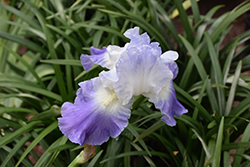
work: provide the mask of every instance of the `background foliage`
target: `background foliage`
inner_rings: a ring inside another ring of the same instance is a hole
[[[147,32],[153,41],[159,42],[163,52],[171,49],[179,51],[180,57],[177,62],[179,66],[179,73],[175,81],[175,87],[178,99],[190,112],[177,119],[177,126],[169,127],[160,121],[161,113],[143,97],[138,97],[133,107],[129,125],[117,139],[110,139],[107,143],[96,147],[96,154],[93,159],[81,166],[88,167],[119,167],[169,166],[184,167],[221,166],[246,167],[250,165],[249,139],[250,135],[249,113],[250,101],[250,77],[244,73],[249,70],[250,58],[248,45],[242,45],[249,39],[250,31],[246,31],[230,41],[224,46],[222,42],[231,29],[230,23],[250,9],[250,3],[247,1],[217,18],[213,18],[214,13],[223,6],[216,6],[205,15],[201,15],[196,0],[191,0],[192,15],[187,15],[181,0],[167,0],[163,1],[151,0],[144,1],[138,0],[117,1],[111,0],[63,0],[59,1],[39,0],[13,0],[8,4],[0,3],[0,131],[0,166],[12,167],[21,165],[28,166],[66,166],[70,164],[83,148],[72,143],[62,134],[58,128],[57,118],[60,114],[60,107],[63,102],[68,101],[73,102],[78,88],[78,83],[96,76],[103,70],[100,66],[95,66],[88,72],[84,71],[79,60],[80,54],[89,54],[89,47],[94,46],[99,48],[110,44],[122,46],[129,41],[122,34],[128,29],[135,26],[139,26],[142,32]],[[173,11],[178,11],[184,30],[182,34],[177,33],[176,28],[171,19]],[[41,156],[35,147],[42,146],[45,151]],[[30,160],[31,155],[36,161]]]

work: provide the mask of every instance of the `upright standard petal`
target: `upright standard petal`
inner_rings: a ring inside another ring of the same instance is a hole
[[[110,45],[101,49],[96,48],[92,46],[90,49],[91,55],[88,55],[82,54],[80,59],[83,66],[86,71],[87,71],[95,64],[101,65],[101,66],[111,70],[115,67],[115,65],[124,51],[127,49],[140,46],[147,45],[151,46],[160,57],[161,53],[161,48],[159,47],[159,43],[155,42],[150,43],[150,37],[146,34],[148,33],[139,34],[139,27],[135,27],[135,28],[128,29],[124,34],[125,36],[131,40],[130,43],[126,43],[124,47],[114,46],[116,45]]]
[[[117,76],[113,75],[108,75],[108,71],[104,76],[112,76],[117,79],[114,85],[114,89],[117,94],[117,97],[121,100],[122,104],[126,104],[131,98],[131,97],[136,96],[141,94],[149,98],[149,100],[155,104],[156,108],[160,109],[163,114],[162,120],[167,124],[173,126],[177,123],[174,119],[174,115],[179,116],[188,111],[177,101],[175,91],[172,84],[173,80],[178,74],[178,67],[175,62],[178,58],[178,53],[174,51],[168,51],[162,54],[161,48],[159,47],[159,43],[156,42],[150,43],[150,39],[146,33],[139,35],[139,29],[140,28],[136,27],[125,32],[125,36],[131,39],[125,52],[123,52],[120,58],[116,64],[116,72]]]
[[[130,115],[130,109],[132,104],[130,103],[123,105],[119,102],[113,89],[112,88],[104,87],[103,86],[99,78],[94,78],[90,80],[80,83],[80,87],[77,92],[77,97],[74,104],[68,102],[64,103],[61,109],[61,113],[62,117],[58,118],[59,122],[59,127],[64,135],[68,137],[72,142],[82,145],[85,143],[91,145],[100,145],[108,140],[110,135],[113,138],[117,137],[123,130],[127,126]]]
[[[124,105],[130,100],[132,96],[138,96],[138,95],[150,92],[159,93],[162,89],[164,87],[170,83],[173,77],[173,73],[172,72],[167,65],[159,61],[159,57],[155,49],[148,45],[144,45],[139,48],[132,48],[128,49],[124,52],[119,60],[116,65],[116,69],[118,80],[114,85],[114,89],[117,94],[117,97],[121,100]]]

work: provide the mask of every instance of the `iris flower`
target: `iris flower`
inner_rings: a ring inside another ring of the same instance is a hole
[[[59,127],[64,135],[66,135],[72,142],[80,144],[99,145],[107,141],[109,137],[116,138],[124,129],[127,126],[130,115],[130,110],[133,103],[133,97],[142,95],[148,98],[150,102],[154,103],[155,107],[161,110],[163,115],[161,120],[170,126],[177,125],[173,115],[180,116],[188,111],[180,104],[176,98],[176,94],[173,85],[173,80],[177,75],[178,71],[178,67],[175,61],[178,57],[178,53],[174,51],[168,51],[163,54],[158,42],[150,43],[150,39],[147,33],[139,34],[139,28],[135,27],[126,31],[124,35],[131,40],[122,47],[111,45],[99,49],[92,47],[90,49],[91,55],[81,55],[81,63],[86,71],[90,69],[95,63],[108,69],[108,71],[102,71],[99,76],[90,80],[79,83],[80,88],[78,89],[76,98],[74,104],[66,102],[62,105],[61,112],[62,117],[58,118],[59,122]]]

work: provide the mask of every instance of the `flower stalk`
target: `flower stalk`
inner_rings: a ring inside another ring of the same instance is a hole
[[[76,167],[80,165],[81,164],[83,164],[90,160],[95,154],[96,152],[95,153],[96,148],[95,150],[96,147],[94,145],[90,145],[84,144],[84,150],[80,152],[80,153],[71,163],[68,167]]]

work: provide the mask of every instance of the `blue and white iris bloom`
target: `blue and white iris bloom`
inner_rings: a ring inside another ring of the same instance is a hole
[[[180,116],[188,111],[178,102],[173,85],[173,80],[177,75],[178,71],[178,67],[175,61],[178,57],[178,53],[174,51],[168,51],[162,54],[161,48],[159,47],[159,43],[155,42],[150,43],[150,38],[146,33],[139,35],[139,28],[135,27],[126,31],[124,35],[131,40],[123,47],[110,45],[101,49],[90,47],[91,55],[81,55],[81,62],[85,70],[89,70],[95,63],[110,70],[108,71],[102,71],[99,76],[88,81],[81,82],[74,104],[67,102],[62,105],[61,113],[63,117],[59,118],[59,126],[63,134],[67,136],[74,143],[94,145],[100,145],[108,140],[110,136],[115,139],[124,129],[127,125],[134,96],[142,95],[148,98],[150,102],[154,103],[155,107],[161,110],[163,116],[161,120],[170,126],[177,125],[173,115]]]

